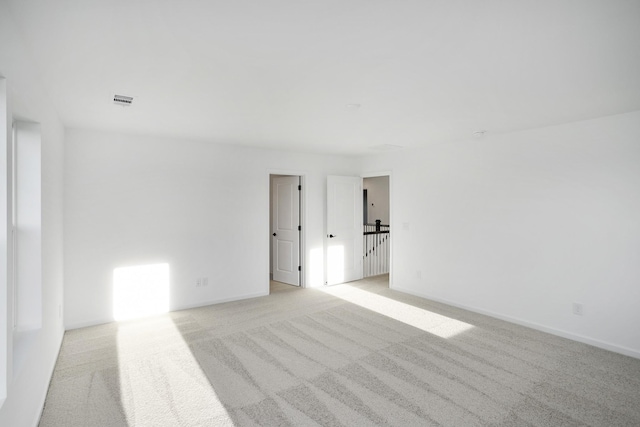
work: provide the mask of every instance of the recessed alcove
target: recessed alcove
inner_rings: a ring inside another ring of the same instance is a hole
[[[9,280],[11,284],[11,317],[13,336],[12,367],[13,377],[17,376],[34,347],[38,335],[42,327],[42,241],[41,200],[42,189],[41,168],[41,135],[40,124],[16,120],[13,124],[13,135],[11,147],[11,183],[10,238],[9,242],[10,246],[11,260]]]

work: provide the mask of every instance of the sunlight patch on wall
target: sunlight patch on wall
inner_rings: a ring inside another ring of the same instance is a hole
[[[443,338],[450,338],[460,333],[475,327],[473,325],[445,316],[373,293],[346,284],[332,287],[322,288],[323,291],[344,300],[406,324]]]
[[[344,257],[344,246],[340,245],[336,245],[332,246],[329,246],[327,252],[327,280],[329,284],[335,284],[344,282],[344,266],[345,262]]]
[[[170,425],[193,425],[197,420],[199,425],[234,426],[233,421],[205,373],[169,315],[119,324],[117,338],[120,398],[120,404],[128,425],[147,425],[151,426]]]
[[[323,253],[323,248],[314,248],[310,250],[309,269],[309,287],[319,287],[323,285],[324,275],[323,268],[324,264]]]
[[[113,278],[113,316],[116,321],[126,320],[162,314],[169,312],[169,263],[123,267],[114,269]]]

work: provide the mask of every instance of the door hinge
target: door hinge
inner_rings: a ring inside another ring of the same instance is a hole
[[[301,227],[300,224],[298,227],[298,231],[301,231]]]
[[[301,185],[298,185],[298,190],[301,191],[302,187]]]
[[[301,271],[301,266],[298,266],[298,271]]]

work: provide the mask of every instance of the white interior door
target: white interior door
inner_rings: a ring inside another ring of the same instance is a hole
[[[362,257],[363,253],[362,244],[363,215],[362,198],[362,179],[358,177],[336,176],[328,176],[327,181],[327,281],[329,285],[362,279]]]
[[[297,286],[300,286],[300,229],[300,199],[299,176],[278,176],[273,178],[272,186],[272,266],[273,280]]]

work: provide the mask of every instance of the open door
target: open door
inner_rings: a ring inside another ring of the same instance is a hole
[[[362,178],[358,177],[338,176],[327,176],[327,257],[327,284],[330,285],[362,279],[362,256],[363,252],[362,243],[363,214],[362,197]]]
[[[296,176],[274,176],[272,183],[272,265],[273,280],[291,285],[300,286],[300,186],[300,178]]]

